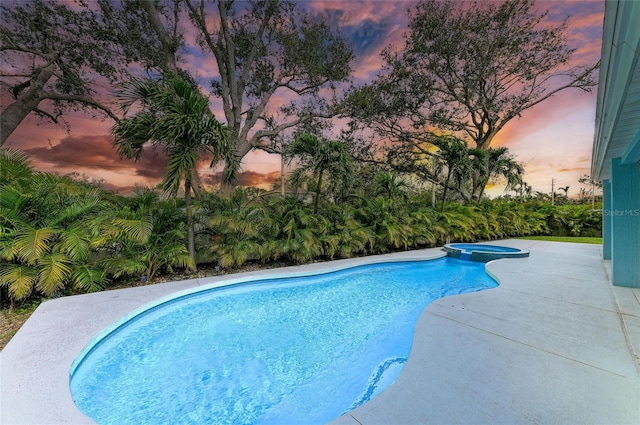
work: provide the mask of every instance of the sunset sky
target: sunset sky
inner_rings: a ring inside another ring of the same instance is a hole
[[[521,118],[511,121],[496,138],[491,146],[507,146],[517,159],[525,165],[525,180],[535,191],[550,192],[552,177],[557,187],[570,186],[569,195],[574,197],[579,191],[578,177],[589,173],[594,130],[596,93],[586,94],[574,88],[563,92],[523,113]],[[144,155],[138,163],[118,158],[109,131],[114,122],[76,113],[68,117],[70,132],[60,126],[42,123],[35,117],[29,117],[11,136],[4,147],[22,149],[30,156],[32,165],[39,170],[62,174],[76,172],[91,178],[104,179],[106,188],[128,190],[136,184],[154,185],[161,179],[165,170],[163,156]],[[401,46],[403,40],[402,36],[407,27],[407,9],[415,6],[415,1],[399,0],[382,1],[378,0],[311,0],[298,3],[309,12],[326,15],[353,44],[356,56],[352,80],[358,85],[371,80],[380,70],[382,62],[380,52],[389,45]],[[556,24],[570,14],[568,36],[570,45],[578,49],[573,59],[581,64],[597,62],[600,55],[604,1],[538,1],[537,8],[550,10],[549,19]],[[280,176],[280,156],[256,152],[245,157],[241,182],[247,185],[270,185]],[[192,36],[186,34],[187,49],[182,59],[189,63],[188,69],[204,81],[214,76],[217,71],[212,56],[203,57]],[[215,171],[202,168],[201,173],[209,182],[217,178]],[[501,191],[488,191],[491,196],[500,195]],[[221,113],[216,112],[220,120],[224,117]]]

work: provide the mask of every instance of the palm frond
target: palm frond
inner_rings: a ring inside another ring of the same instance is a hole
[[[36,268],[24,265],[6,264],[0,263],[2,267],[0,270],[0,286],[4,286],[8,287],[10,297],[17,300],[23,299],[30,295],[32,290],[36,283],[38,278],[38,271]]]
[[[39,268],[40,270],[39,279],[35,287],[41,292],[47,296],[52,296],[58,291],[64,288],[66,280],[68,280],[71,274],[70,261],[68,257],[61,253],[54,253],[43,256],[39,261]]]
[[[98,264],[108,272],[112,276],[117,279],[123,276],[134,276],[144,274],[146,270],[146,265],[138,259],[134,258],[119,257],[113,256],[103,259]]]
[[[147,242],[153,231],[153,221],[150,215],[146,214],[139,219],[130,219],[114,218],[113,223],[116,227],[120,228],[126,237],[138,243],[143,244]]]
[[[74,268],[71,278],[74,288],[89,292],[95,292],[104,288],[109,282],[105,275],[105,272],[100,270],[94,269],[85,264]]]
[[[11,211],[13,216],[15,216],[23,211],[23,209],[28,201],[32,197],[13,187],[8,185],[6,186],[0,186],[0,208],[7,209],[7,214]]]
[[[100,203],[100,196],[96,192],[92,193],[85,193],[83,198],[72,201],[71,204],[56,214],[49,223],[50,226],[57,226],[65,222],[71,221],[81,216],[83,216],[96,209]]]
[[[0,184],[7,182],[14,182],[19,180],[28,179],[31,177],[32,173],[27,154],[21,150],[2,148],[0,151]]]
[[[50,228],[34,228],[26,225],[17,232],[13,247],[16,257],[32,265],[37,263],[45,253],[51,251],[51,241],[60,233],[60,229]]]
[[[90,242],[87,237],[87,233],[86,229],[78,225],[75,225],[68,228],[60,234],[60,243],[59,248],[61,252],[65,253],[68,257],[74,261],[86,261],[89,257],[91,251],[90,246]]]
[[[183,147],[177,147],[169,152],[169,160],[167,172],[162,182],[162,186],[164,190],[173,195],[177,193],[180,188],[181,181],[184,175],[189,175],[196,165],[197,157],[197,150]]]

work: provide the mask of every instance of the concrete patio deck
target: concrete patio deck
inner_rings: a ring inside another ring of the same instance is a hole
[[[506,239],[498,244],[530,250],[530,258],[498,260],[487,264],[487,269],[500,283],[499,288],[440,299],[427,306],[416,326],[413,344],[409,359],[397,381],[379,396],[333,421],[331,425],[383,424],[639,424],[640,417],[640,290],[610,286],[608,264],[600,255],[601,246]],[[191,280],[62,298],[43,303],[0,354],[0,424],[84,424],[93,422],[75,407],[69,389],[69,370],[74,359],[95,334],[131,311],[147,303],[177,291],[238,277],[272,277],[347,267],[387,259],[397,260],[434,258],[443,254],[440,248],[249,273]]]

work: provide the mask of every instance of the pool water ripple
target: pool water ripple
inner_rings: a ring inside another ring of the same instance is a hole
[[[207,290],[163,304],[137,316],[107,335],[85,354],[72,373],[70,385],[74,400],[81,410],[100,424],[143,423],[245,424],[256,423],[324,423],[363,403],[392,384],[409,354],[416,320],[430,302],[441,297],[495,287],[496,283],[485,273],[483,264],[443,258],[437,260],[417,262],[384,263],[302,278],[273,279]]]

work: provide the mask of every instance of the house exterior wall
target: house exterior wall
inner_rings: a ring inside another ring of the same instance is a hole
[[[622,164],[621,158],[614,158],[611,165],[611,209],[603,211],[603,216],[609,216],[611,224],[612,281],[614,285],[640,288],[640,163]]]
[[[602,54],[596,110],[596,121],[592,163],[592,178],[603,181],[603,259],[611,259],[613,285],[640,288],[640,60],[640,1],[627,1],[607,0],[605,6]]]
[[[611,260],[612,251],[611,242],[612,232],[611,234],[612,214],[606,214],[605,212],[612,209],[611,198],[611,185],[610,180],[603,180],[603,211],[602,220],[603,250],[602,254],[604,260]]]

